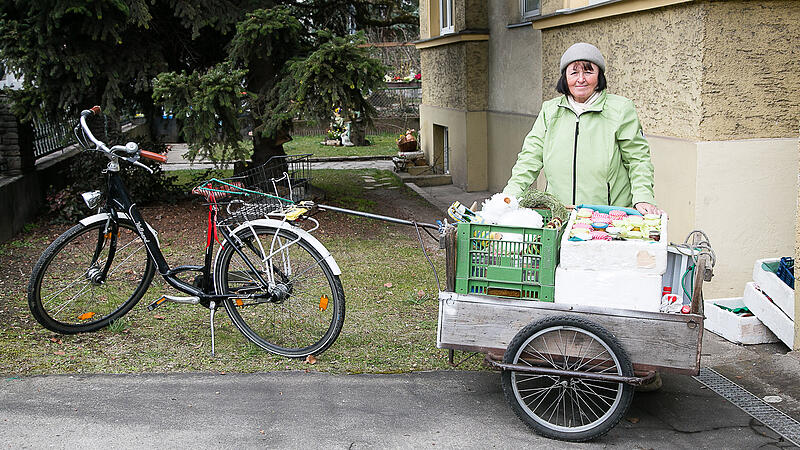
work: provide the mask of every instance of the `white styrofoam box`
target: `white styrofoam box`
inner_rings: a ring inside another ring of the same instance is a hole
[[[730,311],[723,309],[715,305],[722,305],[732,308],[745,307],[744,300],[740,297],[704,301],[704,311],[705,315],[704,328],[734,343],[747,344],[760,344],[777,342],[778,338],[755,316],[742,317]]]
[[[661,236],[658,242],[635,239],[623,241],[618,240],[614,241],[593,240],[587,241],[569,241],[569,233],[576,219],[577,210],[573,210],[562,238],[560,254],[560,264],[566,269],[621,270],[634,270],[639,272],[664,275],[667,264],[667,246],[669,242],[667,232],[667,216],[662,214],[661,223]]]
[[[780,258],[773,258],[771,259],[760,259],[755,262],[753,272],[753,280],[773,301],[787,316],[794,319],[795,305],[795,297],[794,290],[785,283],[774,273],[762,267],[762,263],[778,262]]]
[[[626,270],[593,270],[570,268],[565,268],[560,265],[556,268],[554,303],[573,304],[658,312],[660,307],[662,278],[660,274],[652,274]]]
[[[756,285],[753,281],[746,284],[743,300],[745,304],[750,310],[754,314],[784,343],[791,348],[794,342],[794,322],[779,308],[764,295],[756,289]]]

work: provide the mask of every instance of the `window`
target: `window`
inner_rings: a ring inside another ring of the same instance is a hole
[[[453,0],[439,0],[440,33],[441,35],[455,32],[454,31],[453,10]]]
[[[540,0],[520,0],[520,8],[522,19],[529,19],[540,14]]]
[[[437,173],[450,174],[449,168],[450,164],[449,132],[448,127],[434,124],[433,127],[433,162],[432,164],[436,169],[442,171]]]

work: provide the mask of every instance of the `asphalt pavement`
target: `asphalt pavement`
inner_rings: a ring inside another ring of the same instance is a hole
[[[539,437],[516,417],[504,399],[498,373],[488,372],[440,371],[386,375],[339,375],[299,372],[248,374],[87,375],[30,377],[5,379],[0,385],[0,447],[15,448],[265,448],[544,448],[621,448],[720,449],[785,447],[777,435],[688,376],[664,376],[664,388],[656,393],[637,393],[625,419],[607,435],[591,443],[571,444]]]

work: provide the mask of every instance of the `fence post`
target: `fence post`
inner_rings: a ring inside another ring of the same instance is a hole
[[[34,168],[33,145],[33,131],[30,123],[22,123],[11,113],[9,97],[0,95],[0,173],[7,175],[18,175]]]

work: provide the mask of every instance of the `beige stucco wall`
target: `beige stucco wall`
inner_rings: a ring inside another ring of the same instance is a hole
[[[433,155],[433,125],[448,127],[450,172],[453,184],[468,192],[475,191],[482,191],[487,189],[487,156],[486,152],[487,140],[487,119],[485,111],[470,112],[424,104],[420,108],[420,132],[423,151],[428,155]]]
[[[696,188],[697,164],[697,146],[696,141],[677,138],[652,135],[647,134],[646,137],[651,147],[651,157],[655,170],[654,185],[657,204],[669,214],[669,239],[674,242],[682,242],[689,232],[695,228]]]
[[[800,164],[798,167],[798,198],[796,206],[797,208],[797,218],[795,232],[795,261],[800,261]],[[800,309],[800,283],[796,283],[795,288],[795,315],[797,316]],[[795,326],[795,337],[793,349],[796,350],[800,350],[800,326]],[[798,140],[798,160],[800,160],[800,137]],[[800,269],[794,269],[794,275],[800,275]],[[800,322],[796,316],[795,318],[795,322]]]
[[[490,34],[488,58],[488,107],[491,111],[537,115],[541,104],[542,73],[541,68],[541,33],[529,26],[512,28],[506,26],[520,21],[519,0],[495,0],[490,3]]]
[[[714,281],[707,291],[707,298],[740,296],[746,282],[752,279],[752,267],[754,259],[791,255],[796,242],[795,220],[797,213],[798,165],[800,161],[797,150],[798,138],[783,138],[724,141],[705,141],[697,143],[697,201],[695,209],[696,226],[708,233],[717,256]]]
[[[488,58],[486,41],[465,41],[420,50],[421,65],[426,80],[436,80],[436,82],[422,82],[422,103],[448,108],[474,111],[479,110],[485,110],[487,105],[487,70]]]
[[[508,28],[509,24],[520,22],[519,0],[497,0],[489,2],[490,32],[488,59],[488,92],[487,139],[488,151],[487,166],[489,191],[498,192],[505,186],[525,135],[529,132],[541,105],[541,33],[529,26]]]
[[[475,30],[480,30],[488,28],[488,12],[489,6],[487,0],[454,0],[454,7],[456,10],[454,26],[458,31],[466,29]],[[462,3],[466,7],[459,8]],[[461,25],[459,20],[463,20],[463,25]],[[458,18],[462,15],[463,19]],[[460,25],[464,28],[459,28]]]
[[[511,169],[515,163],[524,138],[530,130],[536,117],[534,116],[507,113],[491,112],[487,115],[488,149],[488,160],[487,164],[488,180],[488,190],[493,193],[502,191],[511,175]]]
[[[739,1],[702,1],[686,3],[542,30],[543,100],[556,96],[555,85],[560,75],[557,69],[561,54],[574,42],[585,41],[597,45],[606,57],[609,91],[632,99],[637,107],[645,132],[697,140],[718,140],[794,136],[796,124],[800,119],[800,78],[792,73],[798,61],[797,44],[800,40],[800,2],[795,0]]]
[[[717,140],[795,136],[800,118],[800,77],[797,73],[797,67],[800,62],[800,1],[795,0],[769,1],[714,1],[705,3],[706,33],[704,42],[702,100],[704,109],[701,138],[705,140]]]
[[[690,3],[542,30],[543,100],[558,96],[555,86],[560,76],[559,65],[561,56],[568,47],[576,42],[591,42],[600,49],[606,60],[606,75],[610,92],[630,98],[636,105],[645,133],[691,139],[699,138],[700,132],[702,104],[701,95],[702,47],[705,27],[703,18],[706,12],[701,4]]]

